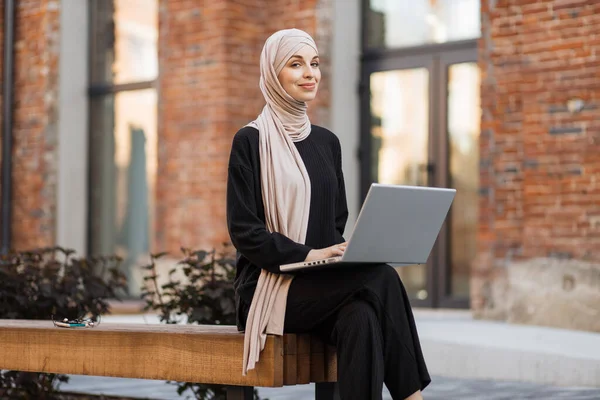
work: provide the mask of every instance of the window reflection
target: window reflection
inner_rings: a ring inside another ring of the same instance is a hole
[[[123,258],[123,270],[128,274],[130,295],[137,295],[142,282],[141,271],[137,267],[149,253],[154,227],[154,192],[157,164],[157,127],[157,94],[154,88],[132,91],[124,91],[90,98],[90,238],[89,249],[92,254],[117,254]],[[91,83],[112,85],[151,81],[156,80],[158,73],[158,0],[89,0],[91,25],[90,46],[91,55],[90,64]]]
[[[157,43],[158,30],[158,0],[91,0],[93,30],[92,41],[92,83],[112,83],[117,84],[156,79],[158,72]]]
[[[429,71],[425,68],[396,70],[372,73],[370,78],[371,96],[371,136],[372,160],[371,173],[373,181],[388,184],[427,185],[427,172],[424,167],[428,161],[429,115]],[[422,265],[403,266],[398,269],[409,295],[413,298],[424,300],[428,297],[426,268]]]
[[[116,254],[124,258],[123,269],[128,273],[130,294],[138,294],[142,281],[138,265],[144,261],[151,247],[151,232],[153,232],[155,203],[154,193],[157,165],[157,104],[156,91],[151,89],[128,92],[122,92],[92,101],[93,120],[91,142],[91,225],[92,233],[91,248],[92,254]]]
[[[480,0],[370,0],[366,18],[367,30],[367,46],[373,48],[396,48],[469,39],[480,37]]]
[[[453,188],[457,189],[457,193],[451,209],[451,232],[450,236],[451,252],[451,277],[450,288],[452,296],[469,297],[469,287],[470,267],[476,255],[477,232],[479,203],[479,141],[481,112],[480,103],[480,72],[476,63],[462,63],[451,65],[448,70],[448,119],[450,183]]]
[[[371,132],[372,142],[373,178],[376,182],[391,184],[427,185],[427,175],[425,167],[428,161],[429,109],[429,71],[425,68],[412,69],[381,72],[371,74],[371,102],[372,124]]]

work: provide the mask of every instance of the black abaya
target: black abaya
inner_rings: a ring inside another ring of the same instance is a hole
[[[394,399],[403,399],[429,384],[430,378],[424,361],[412,312],[406,292],[396,271],[388,265],[355,265],[357,266],[297,273],[288,294],[285,323],[285,331],[295,333],[313,331],[337,346],[338,362],[338,382],[342,399],[380,399],[384,380]],[[235,283],[238,323],[238,328],[243,331],[261,267],[280,274],[279,265],[303,261],[311,249],[325,248],[344,241],[343,230],[348,216],[339,140],[333,133],[324,128],[313,125],[310,136],[295,144],[305,165],[311,181],[311,204],[305,244],[296,243],[283,235],[266,231],[260,181],[260,166],[257,129],[248,127],[242,128],[234,137],[229,163],[227,194],[227,219],[230,236],[238,252],[237,269]]]

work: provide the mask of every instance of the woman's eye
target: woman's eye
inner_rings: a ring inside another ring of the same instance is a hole
[[[290,65],[293,67],[297,67],[301,65],[300,64],[296,62]]]
[[[317,62],[313,62],[311,65],[314,67],[319,67],[320,64]]]

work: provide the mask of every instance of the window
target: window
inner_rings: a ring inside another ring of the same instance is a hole
[[[383,49],[409,47],[437,43],[442,43],[476,38],[480,36],[480,0],[366,0],[366,47]]]
[[[151,248],[154,219],[155,187],[157,163],[157,95],[155,85],[158,73],[157,39],[158,35],[158,0],[90,0],[91,36],[90,139],[89,230],[89,254],[117,254],[123,258],[123,269],[128,274],[130,295],[137,295],[142,285],[142,277],[138,267],[140,262],[144,262]]]

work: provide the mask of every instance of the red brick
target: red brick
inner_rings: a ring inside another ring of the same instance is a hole
[[[600,70],[594,57],[600,52],[600,45],[597,39],[598,27],[597,2],[569,0],[498,1],[491,10],[487,1],[482,1],[483,23],[479,62],[484,78],[482,85],[482,129],[490,133],[480,144],[480,157],[489,160],[494,176],[482,171],[481,186],[494,193],[494,203],[490,204],[486,195],[482,200],[479,231],[479,251],[473,271],[484,271],[473,278],[475,288],[493,284],[494,279],[504,279],[502,272],[513,243],[520,247],[523,257],[545,257],[551,254],[566,253],[591,261],[600,261],[600,251],[591,251],[598,243],[597,232],[589,228],[589,209],[600,202],[600,196],[594,180],[599,171],[597,110],[600,106],[598,79]],[[472,303],[477,314],[502,315],[501,299],[488,298],[483,291],[475,289]],[[567,100],[576,97],[583,99],[590,108],[573,115],[565,109]],[[508,175],[502,171],[517,162],[518,172]]]
[[[56,0],[33,0],[26,2],[16,2],[15,19],[14,66],[13,156],[12,197],[12,248],[21,249],[53,245],[55,241],[57,143],[57,133],[56,129],[57,117],[56,103],[57,99],[58,63],[59,5]],[[3,44],[4,23],[0,23],[0,49]],[[4,18],[4,7],[0,4],[0,21]],[[2,74],[0,74],[0,83],[4,84]],[[0,110],[2,100],[0,95]]]

